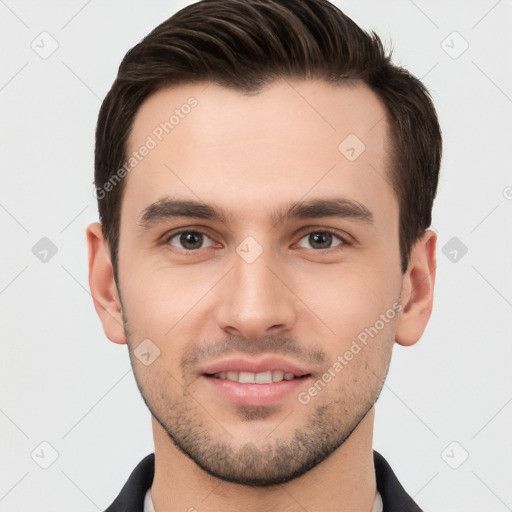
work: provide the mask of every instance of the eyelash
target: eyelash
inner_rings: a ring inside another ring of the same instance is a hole
[[[324,249],[309,249],[315,252],[321,252],[352,245],[352,243],[335,231],[329,228],[318,228],[314,229],[309,229],[309,231],[302,232],[299,241],[305,237],[313,233],[327,233],[332,235],[338,239],[341,243],[338,245]],[[212,240],[214,239],[204,230],[191,228],[193,229],[185,229],[167,234],[163,237],[162,244],[168,246],[169,246],[172,239],[184,233],[189,233],[200,234]],[[174,248],[175,251],[179,249],[181,254],[193,254],[204,248],[192,250]]]

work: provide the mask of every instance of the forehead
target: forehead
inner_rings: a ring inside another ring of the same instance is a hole
[[[256,94],[249,95],[211,83],[191,84],[161,89],[146,100],[136,114],[128,142],[127,160],[131,158],[133,165],[127,174],[121,216],[128,216],[135,222],[135,215],[160,198],[170,195],[224,205],[228,204],[242,215],[253,213],[255,208],[262,212],[268,207],[297,200],[308,195],[318,196],[338,192],[361,202],[374,201],[395,199],[388,177],[388,128],[385,108],[375,94],[365,85],[333,86],[321,81],[299,81],[281,80],[268,85]]]

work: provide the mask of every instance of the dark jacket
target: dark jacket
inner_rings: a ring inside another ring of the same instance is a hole
[[[148,455],[136,466],[118,496],[105,512],[143,512],[144,499],[146,492],[152,485],[154,474],[154,453]],[[423,512],[403,488],[387,462],[378,452],[374,451],[374,459],[377,488],[383,500],[383,512]]]

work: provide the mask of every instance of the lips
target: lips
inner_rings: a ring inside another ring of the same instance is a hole
[[[276,357],[265,357],[258,360],[251,360],[244,358],[232,358],[210,364],[199,370],[205,383],[215,396],[219,396],[236,405],[250,407],[259,407],[279,403],[290,397],[300,389],[308,384],[313,376],[307,370],[289,361]]]

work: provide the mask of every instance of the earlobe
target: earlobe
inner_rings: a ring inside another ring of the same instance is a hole
[[[437,235],[433,230],[427,229],[423,235],[413,246],[407,270],[403,277],[401,300],[402,310],[398,319],[395,337],[395,341],[401,345],[408,346],[415,344],[420,338],[425,329],[432,312],[436,265],[436,247]]]
[[[88,225],[86,232],[89,255],[89,284],[95,308],[98,315],[102,323],[105,334],[112,342],[120,344],[126,344],[126,339],[121,310],[121,304],[113,272],[108,245],[104,237],[101,224],[97,222]]]

